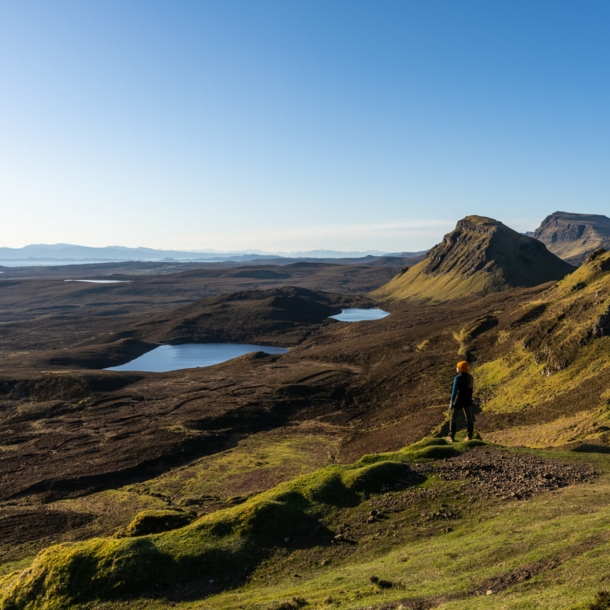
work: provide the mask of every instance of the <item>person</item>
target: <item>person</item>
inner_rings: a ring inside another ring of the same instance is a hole
[[[473,398],[474,378],[469,372],[468,361],[462,361],[458,363],[456,368],[457,374],[453,382],[450,404],[450,409],[451,413],[449,435],[446,440],[454,443],[457,424],[457,418],[460,411],[463,411],[466,418],[467,426],[467,435],[464,440],[472,440],[474,432]]]

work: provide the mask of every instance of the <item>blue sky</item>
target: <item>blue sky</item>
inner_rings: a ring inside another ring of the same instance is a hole
[[[610,2],[602,1],[340,0],[36,1],[0,2],[0,191],[2,246],[63,242],[97,246],[113,244],[183,249],[298,250],[329,248],[348,250],[419,250],[437,243],[459,218],[471,213],[495,217],[520,230],[534,229],[546,215],[557,210],[610,214]]]

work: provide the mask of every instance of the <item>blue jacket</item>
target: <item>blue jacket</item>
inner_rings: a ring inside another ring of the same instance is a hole
[[[471,406],[473,400],[474,378],[468,373],[458,373],[453,382],[450,405],[451,408],[461,408]]]

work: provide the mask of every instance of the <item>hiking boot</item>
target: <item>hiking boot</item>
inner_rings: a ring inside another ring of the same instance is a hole
[[[465,436],[464,441],[470,441],[471,439],[471,437],[469,436]]]
[[[452,436],[447,436],[445,440],[449,443],[453,443],[454,442],[454,438],[450,437]]]

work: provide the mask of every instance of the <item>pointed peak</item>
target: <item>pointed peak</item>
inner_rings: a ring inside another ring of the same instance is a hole
[[[380,289],[377,295],[392,298],[425,298],[433,300],[448,300],[473,294],[483,294],[520,286],[529,287],[561,279],[574,268],[549,252],[544,244],[533,238],[521,234],[492,218],[472,215],[458,221],[456,228],[445,236],[442,242],[432,248],[424,260]]]

